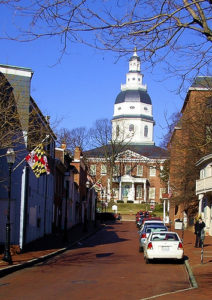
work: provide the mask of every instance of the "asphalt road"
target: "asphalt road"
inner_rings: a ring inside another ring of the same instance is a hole
[[[172,263],[155,263],[146,265],[143,258],[143,254],[138,252],[138,233],[134,222],[123,222],[123,223],[108,225],[103,229],[73,249],[69,250],[63,254],[33,267],[19,271],[0,279],[0,298],[5,300],[14,299],[22,300],[39,299],[39,300],[48,299],[101,300],[107,300],[144,299],[166,293],[170,293],[179,290],[186,289],[190,287],[188,276],[184,265]]]

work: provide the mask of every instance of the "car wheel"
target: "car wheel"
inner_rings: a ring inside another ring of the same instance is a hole
[[[151,263],[150,262],[148,258],[145,258],[146,265],[147,264]]]
[[[183,258],[179,260],[179,264],[184,264],[184,258]]]

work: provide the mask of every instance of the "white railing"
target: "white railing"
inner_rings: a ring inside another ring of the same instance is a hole
[[[204,193],[205,192],[212,191],[212,176],[209,177],[197,180],[196,181],[196,194]]]

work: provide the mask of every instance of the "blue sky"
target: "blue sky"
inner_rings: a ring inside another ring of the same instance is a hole
[[[69,53],[63,57],[60,63],[56,63],[60,54],[58,40],[54,39],[43,39],[28,43],[19,43],[14,41],[0,40],[1,45],[0,58],[0,64],[6,64],[30,68],[34,71],[31,86],[31,94],[34,99],[40,108],[44,115],[49,115],[54,123],[55,118],[60,120],[58,127],[64,127],[70,129],[78,127],[91,127],[95,120],[105,118],[111,119],[113,115],[113,108],[116,97],[120,90],[121,83],[125,83],[125,77],[128,70],[128,60],[130,56],[123,57],[116,62],[117,55],[113,53],[99,51],[80,44],[73,44],[70,48]],[[170,78],[163,80],[167,76],[161,67],[156,67],[152,73],[145,65],[141,63],[141,67],[144,78],[143,82],[148,85],[148,92],[152,100],[153,106],[153,115],[156,123],[154,133],[156,145],[159,145],[164,133],[165,122],[164,115],[166,112],[169,116],[178,110],[182,107],[183,100],[180,96],[171,91],[177,89],[178,83],[175,78]],[[2,28],[6,28],[7,24],[9,18],[5,17],[2,23]]]

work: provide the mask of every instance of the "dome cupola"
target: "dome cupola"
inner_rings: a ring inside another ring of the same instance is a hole
[[[114,113],[112,121],[113,125],[113,138],[120,140],[124,140],[131,144],[154,144],[153,137],[153,130],[154,122],[152,114],[152,102],[150,97],[147,91],[147,85],[143,83],[143,74],[140,73],[141,67],[141,63],[140,58],[137,54],[137,49],[135,48],[132,56],[129,60],[129,71],[126,75],[126,83],[121,85],[121,92],[117,96],[115,102],[114,109]]]

